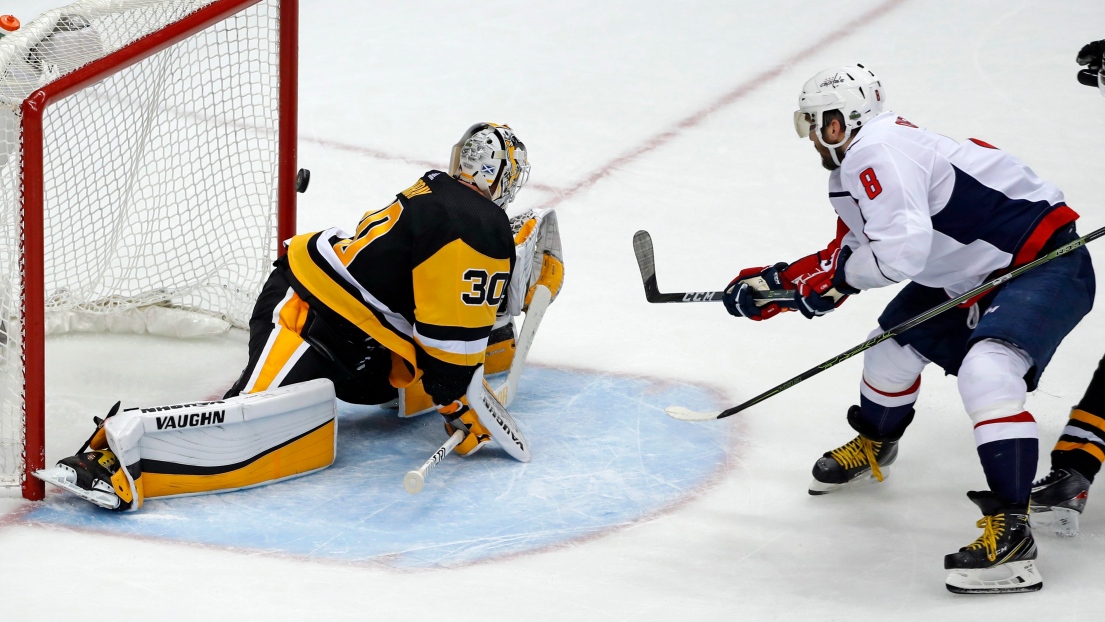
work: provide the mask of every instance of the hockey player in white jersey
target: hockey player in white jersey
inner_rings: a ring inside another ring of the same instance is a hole
[[[831,312],[852,294],[909,281],[884,311],[872,336],[1077,238],[1074,223],[1078,215],[1065,204],[1063,194],[1013,156],[975,138],[961,143],[921,128],[885,108],[886,90],[872,71],[857,65],[822,71],[805,83],[793,118],[799,135],[810,139],[829,174],[829,199],[839,218],[836,236],[826,249],[793,262],[743,270],[728,286],[724,301],[730,313],[759,321],[794,309],[810,319]],[[1091,308],[1096,284],[1088,252],[1081,247],[866,351],[858,405],[849,408],[846,419],[859,436],[824,455],[815,464],[809,494],[823,494],[871,477],[881,482],[897,455],[899,441],[912,420],[923,368],[931,362],[955,375],[990,491],[967,493],[982,511],[982,537],[945,558],[948,590],[960,593],[1032,591],[1043,585],[1034,563],[1037,553],[1028,522],[1029,495],[1037,465],[1038,443],[1035,420],[1025,409],[1026,391],[1033,390],[1060,342]],[[753,299],[753,290],[796,289],[795,301],[775,302]]]

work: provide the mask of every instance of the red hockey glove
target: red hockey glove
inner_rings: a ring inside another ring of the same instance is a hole
[[[783,311],[794,310],[794,302],[785,302],[765,300],[755,300],[752,292],[770,290],[794,290],[795,286],[781,276],[788,265],[784,263],[778,263],[773,266],[748,268],[742,271],[726,286],[723,303],[730,314],[758,321],[771,318]]]
[[[783,279],[790,282],[797,289],[799,298],[796,307],[807,319],[827,314],[844,302],[848,295],[859,293],[859,290],[848,285],[845,279],[844,265],[852,251],[849,247],[840,248],[838,240],[834,240],[827,249],[800,259],[789,265],[782,273]]]

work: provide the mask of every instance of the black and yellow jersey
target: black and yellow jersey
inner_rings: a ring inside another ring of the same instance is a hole
[[[364,214],[352,235],[336,228],[294,236],[286,252],[294,288],[305,298],[348,321],[394,353],[390,379],[393,386],[405,387],[421,376],[425,389],[439,405],[461,398],[476,366],[482,362],[498,306],[504,302],[516,254],[509,220],[502,208],[447,174],[431,170],[385,208]]]

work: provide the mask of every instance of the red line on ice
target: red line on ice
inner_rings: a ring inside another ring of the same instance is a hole
[[[426,169],[446,170],[446,163],[404,157],[368,147],[343,143],[329,139],[305,138],[301,137],[299,141],[314,143],[327,148],[356,153],[370,158],[385,160],[395,160],[417,165]],[[564,191],[559,188],[539,183],[529,182],[526,187],[533,188],[544,192],[559,193]]]
[[[824,47],[848,37],[858,29],[896,8],[908,0],[888,0],[844,24],[808,46],[792,55],[773,68],[764,71],[744,82],[705,107],[687,116],[666,130],[653,136],[640,145],[596,170],[579,182],[567,189],[559,192],[539,207],[546,208],[553,207],[582,190],[590,187],[613,171],[666,144],[684,131],[698,126],[712,114],[738,101],[757,90],[767,82],[778,77],[796,62]]]
[[[790,56],[774,67],[766,70],[745,81],[706,106],[692,113],[665,130],[649,138],[639,145],[595,170],[570,187],[563,188],[530,182],[527,186],[553,195],[538,207],[543,208],[553,207],[611,174],[615,170],[668,143],[682,133],[699,125],[713,114],[739,101],[781,75],[795,63],[824,47],[848,37],[859,29],[909,0],[887,0],[847,22],[808,46]],[[301,141],[315,143],[325,147],[352,152],[377,159],[402,161],[428,168],[443,169],[442,163],[404,157],[371,148],[325,139],[300,137]]]

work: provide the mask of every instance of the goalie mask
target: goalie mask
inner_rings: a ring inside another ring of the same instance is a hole
[[[823,127],[823,113],[830,110],[838,110],[843,114],[845,125],[845,138],[835,145],[826,143],[820,131],[815,132],[816,139],[827,148],[838,165],[836,149],[845,143],[853,130],[860,127],[884,111],[885,93],[880,81],[873,72],[858,64],[837,69],[822,70],[806,82],[799,97],[799,109],[794,114],[794,125],[799,136],[805,138],[813,131]]]
[[[457,144],[453,146],[449,172],[452,177],[474,185],[486,196],[498,205],[505,208],[515,197],[518,192],[528,179],[530,167],[525,146],[514,134],[510,126],[479,122],[468,129]]]

